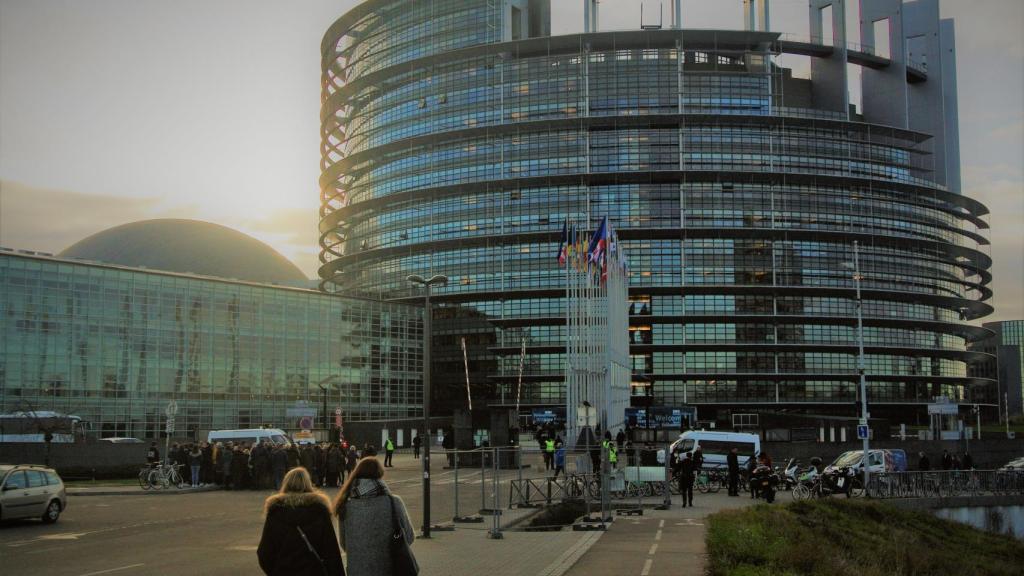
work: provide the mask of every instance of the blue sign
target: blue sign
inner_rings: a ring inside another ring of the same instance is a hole
[[[680,429],[685,421],[690,427],[696,425],[696,407],[684,407],[680,408],[664,407],[652,407],[649,413],[646,408],[626,407],[625,412],[625,418],[628,425],[639,428],[657,428]]]
[[[869,427],[866,425],[857,425],[857,438],[860,440],[868,439],[869,435]]]

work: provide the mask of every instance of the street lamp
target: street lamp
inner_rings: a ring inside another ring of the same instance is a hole
[[[861,403],[861,418],[860,424],[868,427],[863,439],[863,454],[862,458],[863,472],[863,481],[865,492],[868,487],[870,462],[869,445],[870,428],[868,423],[869,415],[867,407],[865,365],[861,287],[862,277],[859,264],[859,241],[853,241],[853,261],[852,266],[854,271],[853,278],[855,283],[858,348],[858,367]],[[844,266],[849,267],[849,263],[843,262]]]
[[[321,380],[317,384],[321,391],[322,401],[322,422],[328,441],[331,441],[329,432],[330,428],[327,410],[327,393],[328,387],[324,384],[336,378],[338,375],[331,375]]]
[[[421,285],[425,288],[424,341],[423,381],[423,426],[424,434],[422,463],[423,467],[423,515],[422,538],[430,538],[430,443],[431,439],[429,419],[430,415],[430,373],[431,351],[431,329],[432,311],[430,301],[431,287],[435,285],[445,285],[448,280],[447,276],[441,275],[435,275],[427,279],[415,274],[407,277],[408,282]]]

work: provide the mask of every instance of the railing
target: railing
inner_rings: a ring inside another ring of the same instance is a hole
[[[1024,470],[972,470],[964,471],[890,472],[871,474],[866,494],[872,498],[888,499],[897,498],[940,498],[974,496],[1024,496]]]

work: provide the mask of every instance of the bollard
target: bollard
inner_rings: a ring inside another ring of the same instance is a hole
[[[493,489],[493,516],[492,529],[488,536],[492,539],[502,539],[503,537],[500,528],[500,521],[501,513],[499,501],[500,484],[498,460],[500,455],[497,451],[498,449],[494,448],[492,459]]]
[[[459,500],[458,469],[459,454],[456,452],[453,459],[454,469],[454,512],[453,521],[458,521],[460,516],[459,513]]]

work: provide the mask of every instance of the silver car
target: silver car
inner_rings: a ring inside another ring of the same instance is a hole
[[[6,520],[22,518],[40,518],[45,523],[55,523],[67,504],[65,487],[60,477],[53,469],[38,465],[12,465],[0,464],[0,520]]]

